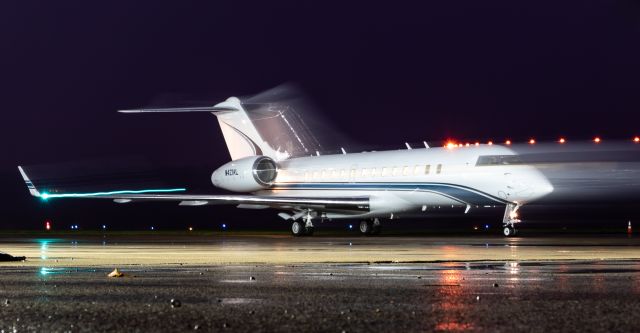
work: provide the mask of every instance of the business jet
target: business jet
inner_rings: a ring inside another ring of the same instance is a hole
[[[232,97],[212,107],[119,110],[124,113],[209,112],[216,116],[232,160],[211,173],[213,186],[239,194],[209,195],[180,193],[158,190],[128,190],[93,193],[51,193],[38,189],[28,176],[24,168],[18,167],[31,195],[45,200],[65,197],[110,199],[120,204],[141,201],[175,201],[184,206],[231,204],[243,209],[262,209],[271,208],[280,211],[278,215],[291,224],[291,233],[295,236],[312,235],[318,222],[342,219],[360,219],[359,230],[364,235],[377,235],[381,229],[381,221],[416,215],[428,216],[436,207],[455,207],[465,214],[472,209],[487,207],[505,207],[502,223],[504,236],[514,236],[521,221],[518,217],[519,208],[552,192],[553,187],[543,174],[534,167],[523,163],[515,152],[504,146],[495,144],[447,145],[443,147],[410,147],[401,150],[346,153],[293,157],[279,148],[275,149],[262,137],[238,98]]]

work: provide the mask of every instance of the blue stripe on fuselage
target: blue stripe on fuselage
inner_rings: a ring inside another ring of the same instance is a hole
[[[272,189],[277,190],[284,190],[288,189],[299,190],[382,190],[405,191],[423,191],[436,193],[466,203],[474,205],[488,205],[498,203],[505,204],[507,201],[475,189],[459,185],[443,183],[276,183]]]

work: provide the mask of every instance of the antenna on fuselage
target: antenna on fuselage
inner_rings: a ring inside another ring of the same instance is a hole
[[[411,150],[412,149],[408,142],[405,142],[405,144],[408,150]]]
[[[341,146],[341,150],[344,155],[346,155],[347,154],[344,148],[342,147]]]
[[[425,147],[426,148],[430,148],[426,141],[423,141],[423,143]]]

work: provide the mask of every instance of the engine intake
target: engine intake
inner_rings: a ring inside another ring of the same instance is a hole
[[[211,178],[213,185],[227,190],[239,192],[251,192],[256,191],[270,187],[277,177],[277,165],[275,161],[268,157],[264,156],[250,156],[227,163],[214,171]]]

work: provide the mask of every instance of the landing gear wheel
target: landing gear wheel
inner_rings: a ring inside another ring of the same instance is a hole
[[[360,233],[364,235],[368,235],[372,233],[373,229],[373,225],[372,221],[366,220],[364,220],[360,222],[359,229]]]
[[[304,223],[300,221],[294,221],[293,223],[292,221],[291,229],[292,235],[296,237],[303,236],[305,233],[306,229]]]
[[[511,237],[516,235],[518,230],[511,226],[504,226],[503,229],[503,235],[507,237]]]
[[[381,230],[381,226],[379,225],[375,226],[375,224],[372,229],[370,234],[372,235],[376,235],[380,234]]]
[[[373,235],[377,235],[380,233],[382,225],[381,224],[379,219],[378,218],[374,218],[372,221],[372,227],[371,234]]]
[[[305,229],[304,234],[308,236],[312,236],[314,233],[315,228],[313,227],[305,227]]]

